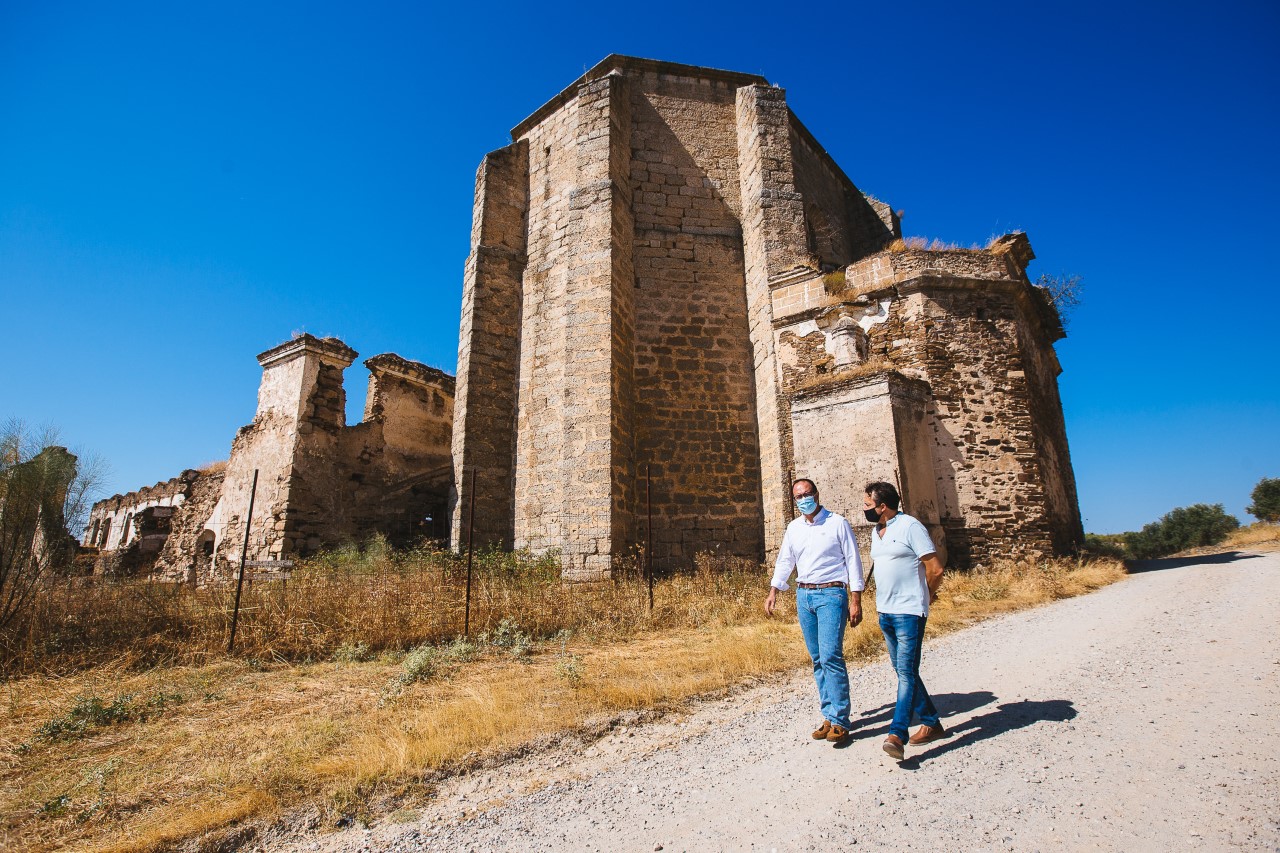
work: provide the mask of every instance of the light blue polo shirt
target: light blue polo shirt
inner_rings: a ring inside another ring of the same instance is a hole
[[[876,605],[879,613],[927,616],[929,608],[929,596],[924,567],[919,559],[937,551],[927,530],[916,518],[899,512],[887,522],[883,537],[874,526],[871,535],[871,550],[876,588]]]

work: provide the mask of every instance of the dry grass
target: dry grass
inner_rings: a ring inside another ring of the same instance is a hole
[[[888,251],[898,253],[910,250],[923,251],[969,251],[982,250],[979,246],[972,246],[967,249],[955,243],[947,242],[937,239],[932,239],[916,236],[912,236],[904,238],[897,238],[890,242],[887,247]]]
[[[466,565],[456,555],[430,548],[397,553],[376,540],[362,550],[353,548],[326,554],[300,565],[288,581],[261,581],[244,586],[236,642],[237,655],[266,662],[311,662],[327,660],[345,646],[363,645],[369,652],[403,651],[423,643],[444,643],[463,632],[466,604]],[[227,646],[235,590],[233,584],[192,588],[186,585],[76,577],[50,580],[23,619],[0,636],[0,675],[63,674],[95,666],[197,665],[222,659]],[[546,639],[564,630],[587,631],[597,640],[617,639],[641,631],[701,624],[709,617],[698,609],[714,599],[717,619],[735,619],[748,605],[743,588],[754,587],[754,577],[721,558],[700,558],[714,580],[716,595],[709,599],[675,597],[669,606],[652,611],[634,570],[617,582],[562,585],[556,559],[526,554],[479,553],[474,567],[469,624],[474,632],[491,630],[510,617],[533,639]],[[688,579],[674,579],[669,585],[673,592]]]
[[[1280,548],[1280,524],[1259,521],[1248,526],[1238,528],[1230,533],[1225,541],[1219,547],[1225,549],[1252,548],[1257,549],[1261,548],[1268,550]]]
[[[882,358],[876,357],[859,364],[824,373],[818,373],[807,377],[794,384],[794,391],[803,391],[820,387],[824,387],[837,383],[894,370],[893,364]]]
[[[488,756],[523,748],[628,710],[659,711],[678,707],[694,696],[730,689],[744,680],[807,665],[793,614],[767,620],[759,610],[768,573],[755,567],[714,571],[705,563],[701,575],[662,580],[655,591],[656,613],[643,629],[619,633],[611,623],[585,627],[566,640],[535,644],[523,655],[509,633],[492,630],[486,646],[441,648],[433,678],[403,684],[404,662],[391,657],[360,663],[277,664],[264,668],[239,659],[137,672],[106,666],[67,677],[30,677],[4,686],[7,711],[0,723],[0,847],[49,850],[66,846],[100,850],[154,850],[184,838],[305,803],[317,803],[325,815],[373,816],[428,797],[433,779]],[[1011,564],[947,578],[930,619],[930,634],[945,632],[993,614],[1091,590],[1123,577],[1123,567],[1116,561]],[[36,731],[87,695],[109,697],[121,694],[183,696],[156,717],[88,728],[82,736],[56,740],[36,738]],[[846,641],[849,658],[869,661],[883,648],[871,606],[864,622]],[[639,583],[611,587],[615,606],[626,610],[643,589]],[[545,603],[551,610],[567,603],[576,588],[561,586]]]

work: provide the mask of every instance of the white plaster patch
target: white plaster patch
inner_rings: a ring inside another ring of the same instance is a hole
[[[864,316],[858,319],[858,325],[865,331],[869,331],[872,326],[886,321],[889,316],[889,307],[893,300],[886,298],[880,300],[877,307],[866,307]]]

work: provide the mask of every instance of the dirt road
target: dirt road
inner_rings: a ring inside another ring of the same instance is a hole
[[[1093,594],[995,620],[926,644],[922,673],[953,737],[909,752],[901,765],[881,753],[895,681],[885,662],[851,672],[856,719],[853,742],[841,749],[808,738],[819,716],[808,672],[700,706],[685,716],[638,727],[622,727],[595,745],[546,753],[449,783],[434,807],[410,822],[286,842],[276,850],[596,850],[609,851],[902,849],[935,850],[1060,850],[1280,849],[1280,553],[1156,561],[1133,577]]]

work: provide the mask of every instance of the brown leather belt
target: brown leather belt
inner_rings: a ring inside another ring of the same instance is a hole
[[[844,587],[846,583],[842,582],[810,583],[805,583],[797,582],[797,587],[805,589],[819,589],[837,587]]]

